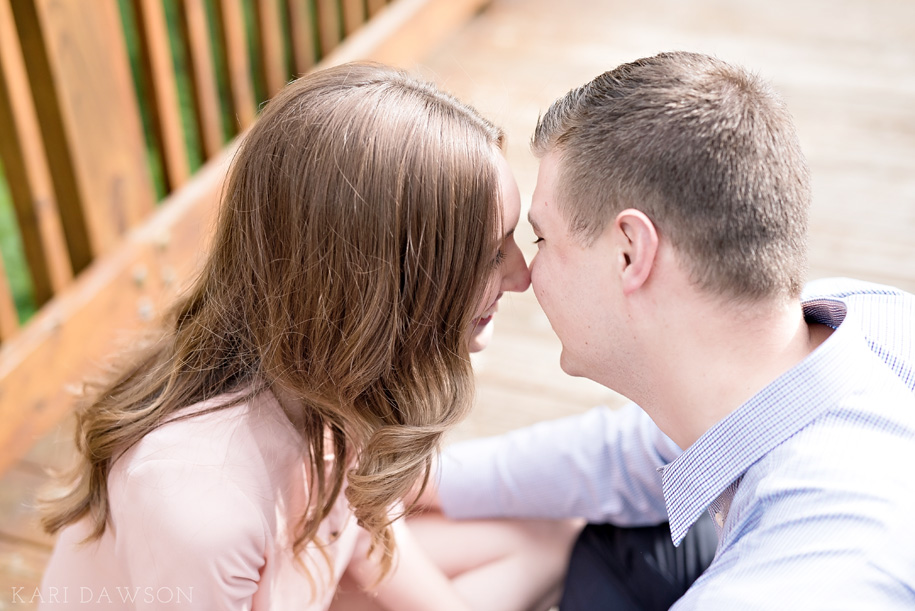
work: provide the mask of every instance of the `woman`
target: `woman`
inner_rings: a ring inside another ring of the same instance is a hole
[[[326,609],[345,568],[369,587],[390,572],[396,547],[399,571],[378,590],[378,602],[394,609],[467,609],[446,580],[419,552],[402,526],[391,527],[392,510],[425,475],[443,433],[465,415],[471,403],[473,381],[468,352],[485,344],[501,293],[525,290],[530,282],[525,262],[512,237],[520,206],[514,182],[501,155],[502,133],[471,109],[431,86],[379,65],[351,64],[312,74],[289,85],[269,103],[238,149],[226,186],[215,241],[198,280],[172,310],[161,334],[138,352],[121,358],[108,382],[97,386],[78,413],[77,442],[82,458],[64,494],[47,505],[43,524],[59,538],[40,591],[48,607],[67,603],[132,609],[176,606],[216,609]]]

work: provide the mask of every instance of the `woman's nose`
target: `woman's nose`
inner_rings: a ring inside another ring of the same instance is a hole
[[[528,266],[520,249],[517,245],[513,245],[508,256],[508,260],[505,262],[504,273],[501,284],[501,291],[524,292],[530,285],[530,272]]]

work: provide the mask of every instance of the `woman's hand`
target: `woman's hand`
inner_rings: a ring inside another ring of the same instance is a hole
[[[461,597],[450,581],[420,547],[402,517],[392,524],[396,546],[394,565],[390,574],[377,585],[379,570],[377,554],[367,557],[370,541],[367,533],[363,531],[352,559],[347,569],[347,576],[364,590],[367,596],[377,604],[377,608],[393,611],[471,611],[470,607]],[[341,600],[336,601],[332,609],[369,609],[373,606],[367,600],[351,605]]]

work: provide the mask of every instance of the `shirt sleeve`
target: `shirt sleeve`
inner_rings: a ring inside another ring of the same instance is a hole
[[[625,526],[657,524],[668,520],[658,469],[683,452],[663,434],[646,414],[633,403],[618,410],[600,407],[576,416],[540,423],[499,436],[466,441],[447,448],[443,454],[439,469],[439,499],[444,513],[453,518],[517,517],[522,518],[560,518],[583,517],[592,522],[607,522]]]
[[[118,502],[112,504],[117,556],[122,562],[130,581],[128,591],[133,592],[135,609],[152,609],[161,604],[161,588],[173,596],[181,596],[182,608],[205,609],[250,609],[258,584],[260,570],[265,562],[266,530],[263,514],[219,468],[196,465],[180,460],[150,460],[135,466],[119,481]]]

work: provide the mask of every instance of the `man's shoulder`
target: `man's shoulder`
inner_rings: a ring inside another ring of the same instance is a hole
[[[915,479],[909,477],[911,460],[915,458],[915,398],[895,380],[888,380],[889,387],[851,397],[821,415],[768,453],[746,471],[740,488],[748,490],[757,479],[768,501],[797,496],[791,491],[795,488],[809,489],[811,495],[828,495],[835,491],[853,494],[872,487],[876,496],[896,495],[900,490],[880,490],[883,479],[897,477],[914,481],[906,486],[915,499]]]
[[[859,468],[864,470],[890,467],[894,455],[901,453],[911,458],[915,448],[915,395],[883,360],[863,346],[855,363],[857,371],[843,380],[847,383],[842,392],[833,395],[817,417],[773,449],[758,465],[765,470],[777,473],[783,471],[789,474],[820,473],[825,474],[829,471],[824,465],[842,465],[842,471]],[[791,410],[793,406],[785,405],[784,409]]]
[[[757,594],[772,602],[785,600],[785,608],[804,607],[798,602],[809,599],[818,609],[831,606],[827,601],[866,601],[888,609],[915,602],[910,594],[915,590],[915,531],[911,523],[911,499],[915,497],[915,484],[908,470],[915,453],[911,435],[915,428],[895,428],[889,434],[873,421],[853,421],[830,411],[765,455],[745,472],[730,506],[716,559],[682,608],[723,608],[729,603],[752,599]]]
[[[845,277],[833,277],[812,280],[806,284],[801,296],[803,302],[819,299],[828,298],[843,300],[854,297],[877,296],[891,296],[910,299],[915,298],[913,295],[893,286],[856,279]]]
[[[907,537],[915,550],[915,532],[910,523],[911,499],[915,497],[915,484],[910,467],[915,455],[915,398],[890,374],[883,384],[851,394],[765,455],[745,472],[731,506],[734,532],[738,538],[756,531],[757,543],[766,546],[770,538],[774,544],[800,549],[806,544],[831,545],[829,533],[843,532],[844,540],[860,547],[860,552],[883,547]]]

